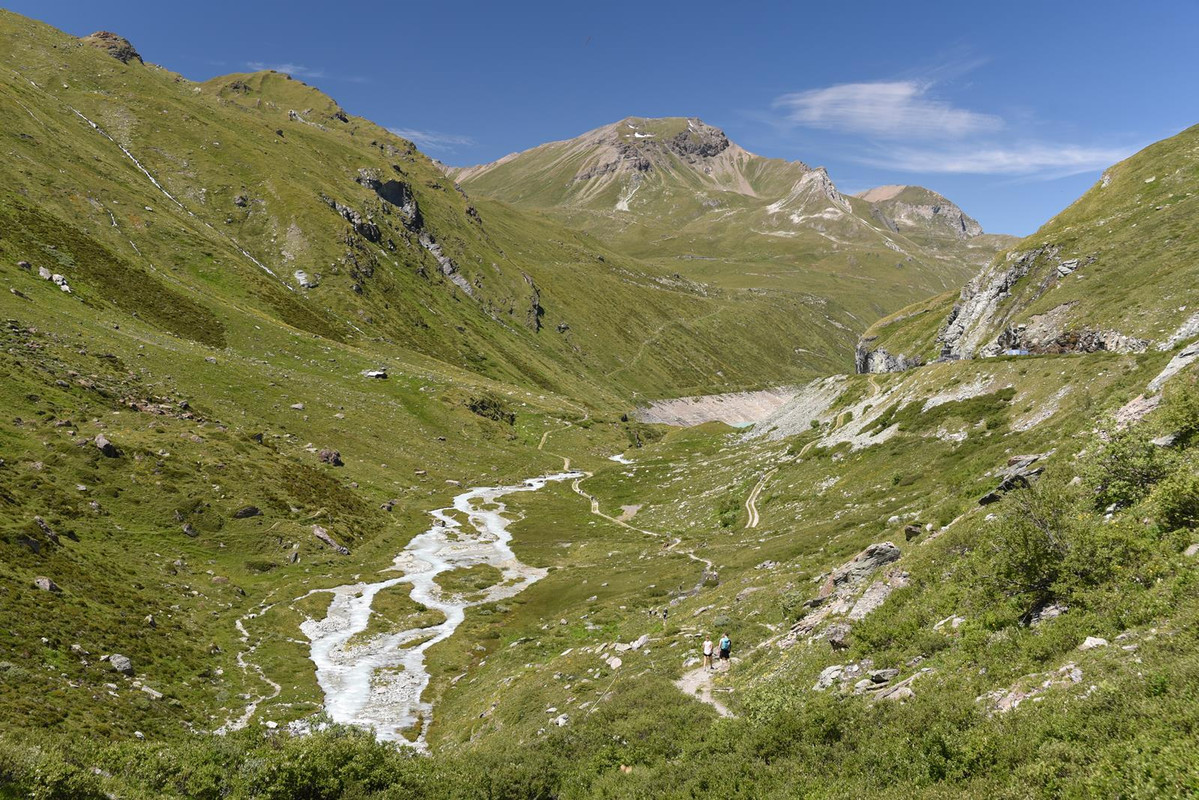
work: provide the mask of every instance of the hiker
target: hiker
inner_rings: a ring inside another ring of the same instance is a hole
[[[662,620],[665,627],[667,622],[668,612],[668,608],[664,607],[662,611]]]
[[[730,663],[731,640],[726,632],[724,633],[719,642],[719,657],[724,666],[724,670],[728,670]]]
[[[712,641],[710,635],[706,635],[702,646],[703,660],[704,667],[711,672],[713,668],[713,650],[714,646]]]

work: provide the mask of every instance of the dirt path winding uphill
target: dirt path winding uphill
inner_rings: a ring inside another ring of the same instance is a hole
[[[713,695],[714,690],[712,684],[713,678],[716,673],[703,666],[686,673],[674,683],[685,694],[712,706],[721,717],[731,717],[735,716],[724,704]]]

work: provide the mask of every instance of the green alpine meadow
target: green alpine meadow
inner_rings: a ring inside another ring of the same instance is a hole
[[[322,4],[116,8],[71,2],[53,10],[16,2],[0,19],[0,799],[251,798],[1182,798],[1199,793],[1199,125],[1180,92],[1153,139],[1109,141],[1090,116],[1056,129],[1033,77],[1002,98],[987,70],[1035,68],[1033,53],[1005,55],[985,29],[960,46],[889,55],[876,37],[839,56],[812,20],[727,7],[540,9],[401,5],[334,12]],[[798,72],[755,70],[771,93],[759,102],[733,52],[752,29],[754,59],[825,54]],[[818,19],[895,39],[922,26],[823,8]],[[1169,3],[1144,29],[1193,31],[1194,10]],[[1074,63],[1078,102],[1091,102],[1092,78]],[[955,23],[910,8],[944,39]],[[320,45],[284,56],[292,36]],[[1102,89],[1133,100],[1131,82]],[[1104,58],[1093,38],[1077,57]]]

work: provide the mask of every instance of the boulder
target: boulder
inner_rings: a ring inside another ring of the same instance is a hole
[[[327,448],[325,448],[319,451],[318,457],[321,462],[329,464],[335,467],[345,466],[339,451]]]
[[[108,660],[114,671],[131,677],[134,673],[133,665],[131,661],[127,656],[120,654],[112,654]]]
[[[39,576],[34,579],[34,584],[39,590],[55,593],[59,593],[62,591],[58,585],[52,580],[45,576]]]
[[[379,369],[371,369],[365,370],[362,374],[366,377],[374,379],[388,379],[388,374],[386,369],[381,368]]]
[[[918,524],[910,524],[904,527],[905,540],[910,541],[920,535],[924,532],[924,528]]]
[[[236,519],[243,519],[262,515],[261,509],[253,505],[247,505],[234,512],[232,516]]]
[[[115,445],[102,434],[96,436],[93,443],[105,457],[112,458],[117,458],[120,454]]]
[[[184,523],[181,528],[184,533],[188,536],[192,538],[196,538],[199,534],[198,530],[193,527],[190,523]]]
[[[1088,636],[1077,649],[1085,651],[1105,647],[1109,645],[1109,642],[1104,638]]]

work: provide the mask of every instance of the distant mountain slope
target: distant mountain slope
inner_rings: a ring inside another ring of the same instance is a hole
[[[876,369],[900,368],[939,357],[962,358],[997,355],[1005,352],[1028,353],[1169,350],[1199,335],[1199,238],[1191,224],[1199,208],[1195,193],[1199,182],[1199,132],[1198,125],[1151,146],[1109,169],[1093,188],[1036,232],[999,256],[958,293],[906,309],[872,327],[859,349],[859,367],[870,361]]]
[[[754,155],[728,139],[724,132],[695,118],[650,119],[631,117],[565,141],[552,142],[486,165],[445,170],[471,193],[492,197],[520,207],[542,211],[590,232],[615,249],[723,284],[774,288],[799,286],[846,305],[866,323],[911,301],[953,287],[986,262],[1004,239],[981,235],[981,227],[950,202],[920,187],[907,187],[903,193],[878,202],[842,194],[822,168]]]

